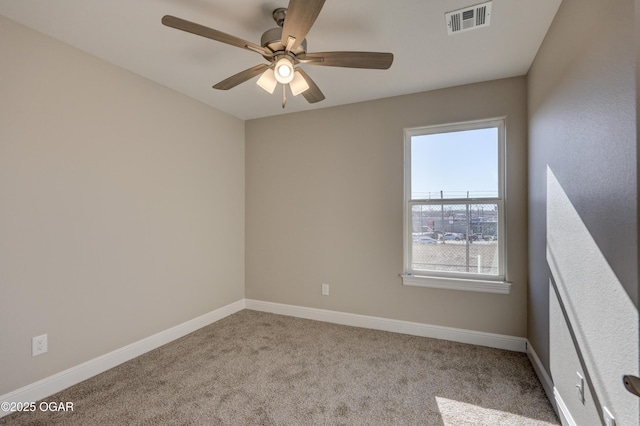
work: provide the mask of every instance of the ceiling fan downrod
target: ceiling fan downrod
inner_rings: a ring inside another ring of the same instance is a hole
[[[272,16],[274,20],[279,27],[283,27],[286,16],[287,10],[287,8],[277,8],[272,12]]]

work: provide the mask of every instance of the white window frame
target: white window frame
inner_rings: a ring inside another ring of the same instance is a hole
[[[404,129],[404,198],[403,233],[404,273],[401,274],[403,285],[491,293],[510,294],[511,283],[506,280],[507,274],[506,221],[507,211],[506,188],[506,121],[505,117],[441,125],[436,125]],[[412,236],[412,206],[428,203],[435,204],[441,201],[442,203],[459,204],[470,204],[493,203],[498,204],[498,243],[499,271],[497,275],[479,274],[443,271],[414,271],[411,264]],[[492,198],[460,199],[426,200],[412,200],[411,195],[411,137],[424,135],[490,128],[498,128],[498,198]]]

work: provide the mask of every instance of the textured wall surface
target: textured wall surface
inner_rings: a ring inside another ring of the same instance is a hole
[[[601,406],[607,406],[622,424],[636,424],[638,419],[638,401],[629,398],[622,388],[621,373],[613,366],[638,371],[638,207],[636,79],[636,55],[634,27],[634,1],[618,0],[612,2],[564,0],[528,76],[530,237],[529,321],[528,336],[579,424],[601,422]],[[575,396],[576,371],[588,375],[592,403],[581,404]],[[626,358],[617,361],[604,355],[609,350],[619,350]]]

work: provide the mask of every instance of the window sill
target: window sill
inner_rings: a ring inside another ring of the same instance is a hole
[[[497,294],[510,294],[512,283],[505,281],[493,281],[473,279],[464,279],[415,275],[409,274],[401,274],[403,285],[454,290],[470,291]]]

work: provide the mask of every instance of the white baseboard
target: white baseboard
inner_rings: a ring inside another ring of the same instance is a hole
[[[237,312],[245,308],[245,300],[243,299],[198,317],[143,339],[88,361],[6,394],[0,396],[0,402],[34,402],[47,397],[145,353],[150,351]],[[0,418],[11,413],[0,410]]]
[[[555,386],[551,378],[542,364],[534,349],[527,340],[527,354],[542,385],[548,398],[560,420],[563,426],[577,426],[568,408],[564,402],[559,392]]]
[[[554,384],[530,342],[527,339],[527,350],[526,352],[537,376],[541,383],[547,396],[553,407],[557,414],[559,412],[558,408],[556,404],[554,392]]]
[[[242,299],[196,318],[133,343],[3,395],[0,395],[0,402],[34,402],[45,398],[143,354],[244,309],[249,309],[339,324],[453,341],[521,352],[527,352],[526,339],[517,337],[433,325],[341,312],[246,299]],[[9,414],[9,412],[0,411],[0,418]]]
[[[560,419],[562,426],[577,426],[568,409],[557,389],[554,386],[554,400],[557,405],[558,409],[558,415]]]
[[[520,352],[526,352],[526,339],[518,337],[467,330],[398,320],[305,307],[249,299],[245,299],[245,307],[248,309],[321,321],[352,326],[433,338],[441,339],[496,348]]]

